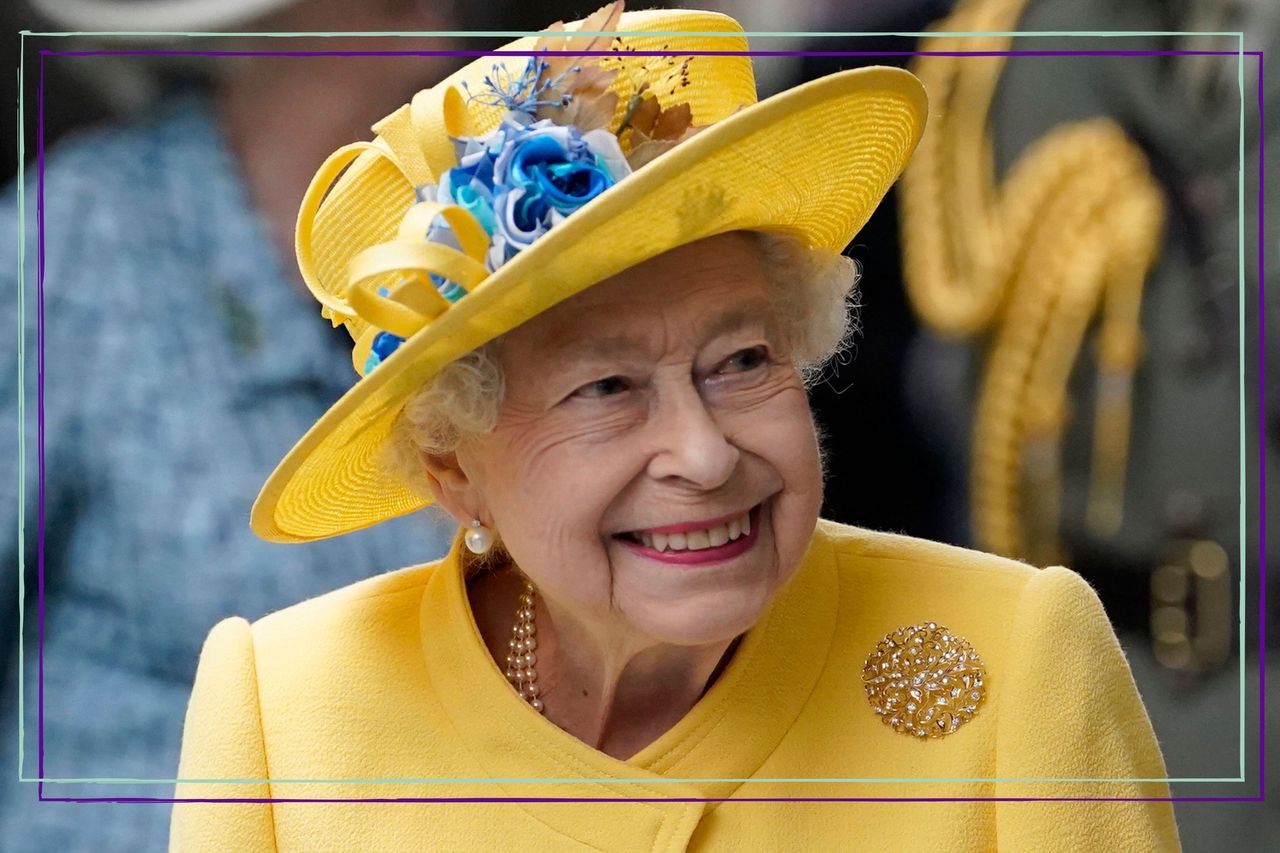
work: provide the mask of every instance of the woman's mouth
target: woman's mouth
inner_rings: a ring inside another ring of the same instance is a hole
[[[753,546],[758,537],[761,503],[744,513],[703,526],[683,524],[618,534],[612,537],[638,555],[661,562],[680,565],[701,565],[725,561],[746,552]]]

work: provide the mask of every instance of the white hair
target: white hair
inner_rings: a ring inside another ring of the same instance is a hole
[[[859,267],[855,261],[841,254],[811,247],[787,233],[746,231],[756,240],[774,313],[773,324],[786,343],[793,363],[807,389],[822,380],[826,366],[848,348],[857,324]],[[502,338],[497,338],[446,365],[405,403],[388,443],[391,466],[412,489],[425,496],[432,496],[423,471],[422,454],[437,455],[455,451],[465,436],[483,434],[495,428],[505,386],[498,354]]]

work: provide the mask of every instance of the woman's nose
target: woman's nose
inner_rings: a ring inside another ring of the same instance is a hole
[[[663,394],[657,404],[651,423],[655,444],[655,451],[650,461],[649,472],[655,479],[669,480],[675,478],[701,490],[710,490],[723,485],[733,474],[740,456],[740,450],[731,443],[695,388],[690,385],[676,391]]]

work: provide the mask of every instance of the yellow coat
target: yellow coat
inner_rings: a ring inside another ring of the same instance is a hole
[[[1159,779],[1167,772],[1125,659],[1096,595],[1079,576],[1063,568],[1040,570],[986,554],[820,521],[802,568],[746,637],[721,677],[682,721],[629,761],[615,760],[574,739],[525,705],[491,661],[469,612],[457,539],[449,556],[438,562],[375,577],[258,620],[227,619],[212,630],[203,650],[186,723],[179,777],[258,782],[182,782],[177,798],[378,799],[417,797],[589,797],[625,800],[599,803],[181,803],[173,806],[172,851],[394,851],[603,850],[1150,851],[1179,849],[1172,809],[1168,802],[693,802],[696,798],[845,797],[1168,797],[1165,782],[990,782],[990,778]],[[897,627],[934,620],[972,643],[987,667],[987,697],[972,721],[938,740],[918,740],[890,729],[871,711],[861,683],[862,664],[879,639]]]

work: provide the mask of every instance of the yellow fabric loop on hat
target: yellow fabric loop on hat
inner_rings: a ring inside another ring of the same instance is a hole
[[[444,218],[467,256],[483,263],[490,244],[490,237],[478,220],[470,212],[458,205],[450,205],[433,201],[423,201],[412,206],[402,221],[398,233],[400,240],[424,239],[431,225],[437,217]]]
[[[376,292],[376,283],[367,279],[350,289],[348,297],[351,305],[361,317],[379,330],[387,331],[402,338],[411,337],[430,322],[432,315],[423,314],[399,301],[383,296]]]
[[[396,240],[370,247],[353,258],[350,265],[352,287],[349,298],[354,298],[354,285],[376,275],[394,271],[412,271],[433,274],[452,281],[468,291],[490,275],[483,263],[447,245],[422,241],[408,241]],[[362,314],[365,319],[375,323],[371,318]]]
[[[358,375],[365,376],[365,366],[372,350],[372,342],[383,331],[375,327],[370,327],[356,338],[352,353],[352,362]]]
[[[418,145],[424,160],[438,182],[443,174],[457,163],[456,149],[450,137],[472,135],[471,121],[463,96],[453,85],[439,85],[429,89],[420,91],[413,98],[410,105],[410,115]]]
[[[354,312],[374,326],[405,338],[412,336],[451,304],[434,287],[426,277],[432,274],[448,280],[465,289],[470,289],[489,275],[485,264],[444,244],[397,240],[368,248],[353,258],[350,267],[350,284],[346,293],[347,303]],[[376,277],[395,270],[417,274],[384,297],[376,292]],[[419,299],[411,306],[404,295],[404,287],[419,287],[433,294],[438,303],[433,310],[426,310]]]
[[[446,310],[452,303],[430,279],[428,273],[420,271],[410,271],[388,288],[389,298],[433,320]]]
[[[311,181],[301,203],[295,234],[295,240],[299,269],[305,283],[312,294],[328,313],[326,315],[336,324],[354,319],[354,312],[351,305],[341,297],[326,290],[319,281],[312,249],[313,228],[316,215],[330,188],[346,168],[364,153],[370,152],[387,160],[409,179],[403,167],[393,153],[373,143],[361,141],[349,144],[338,149],[326,159]]]
[[[428,322],[435,319],[451,304],[428,279],[426,273],[412,272],[387,288],[387,299],[404,307],[426,318]],[[352,360],[357,373],[362,376],[366,374],[367,362],[375,339],[386,330],[375,325],[370,325],[355,338]],[[362,283],[356,300],[363,306],[366,298],[367,283]],[[412,319],[415,324],[421,321]]]
[[[449,86],[445,92],[443,104],[443,111],[445,130],[448,135],[453,137],[470,136],[476,133],[471,114],[462,95],[455,86]]]
[[[358,375],[364,376],[364,366],[372,350],[372,341],[382,331],[375,328],[368,328],[356,339],[352,352],[352,362]]]

